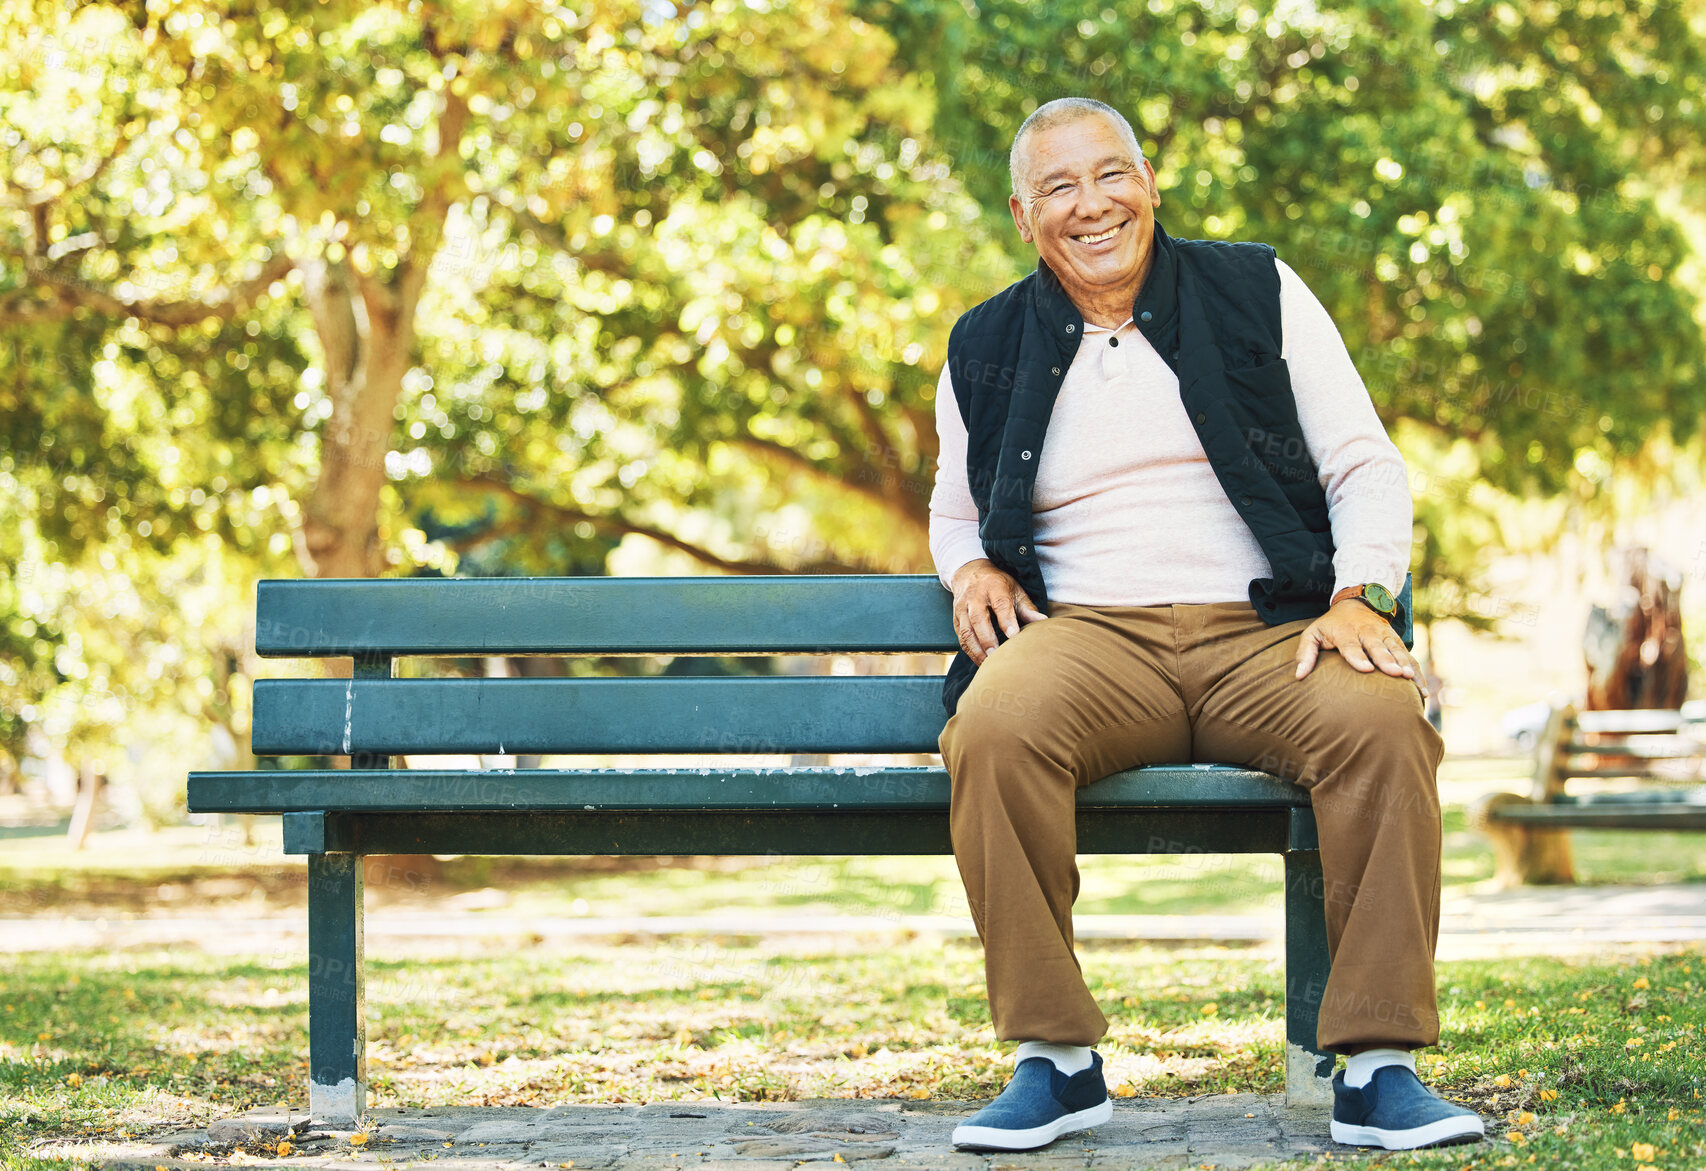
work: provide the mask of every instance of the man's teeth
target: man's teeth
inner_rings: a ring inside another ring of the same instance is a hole
[[[1073,238],[1080,242],[1092,244],[1112,238],[1119,230],[1119,225],[1097,234],[1091,235],[1080,235]]]

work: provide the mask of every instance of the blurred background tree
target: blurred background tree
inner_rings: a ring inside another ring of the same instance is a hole
[[[954,317],[1031,266],[1005,215],[1007,143],[1035,104],[1069,92],[1102,98],[1132,115],[1162,178],[1162,220],[1174,235],[1270,240],[1330,307],[1416,477],[1420,617],[1491,623],[1470,601],[1489,553],[1549,537],[1606,502],[1621,468],[1658,476],[1696,456],[1702,385],[1700,238],[1704,6],[1604,3],[1574,14],[1525,4],[1340,4],[1329,11],[1156,1],[1132,15],[1099,4],[861,0],[809,5],[343,1],[277,9],[195,0],[116,6],[28,0],[0,14],[0,509],[0,745],[14,763],[33,747],[156,784],[148,807],[171,817],[188,744],[244,744],[252,581],[276,573],[606,573],[615,548],[648,571],[925,571],[934,384]]]

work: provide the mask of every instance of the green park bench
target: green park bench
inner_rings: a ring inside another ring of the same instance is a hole
[[[349,756],[352,768],[191,773],[187,804],[194,813],[282,814],[284,850],[308,856],[310,1112],[317,1121],[352,1124],[366,1109],[362,856],[395,854],[530,855],[912,855],[949,853],[949,781],[943,767],[724,767],[448,770],[395,768],[397,754],[896,754],[934,752],[945,720],[939,675],[773,675],[698,677],[394,678],[402,657],[684,655],[814,655],[954,651],[949,596],[930,575],[266,581],[258,587],[257,651],[268,658],[352,658],[352,678],[262,679],[254,687],[252,743],[257,756]],[[1285,859],[1286,1093],[1292,1103],[1329,1101],[1332,1058],[1316,1049],[1316,1022],[1329,966],[1317,831],[1307,792],[1262,772],[1189,764],[1141,768],[1112,775],[1078,791],[1078,847],[1082,853],[1277,853]]]
[[[1566,832],[1571,829],[1613,829],[1706,830],[1706,786],[1699,783],[1706,760],[1706,704],[1695,700],[1677,709],[1579,710],[1572,704],[1555,700],[1536,738],[1532,786],[1528,794],[1498,793],[1481,798],[1470,811],[1471,822],[1493,845],[1496,877],[1502,885],[1573,883],[1574,865]],[[1570,791],[1571,781],[1620,781],[1623,786],[1591,792]]]

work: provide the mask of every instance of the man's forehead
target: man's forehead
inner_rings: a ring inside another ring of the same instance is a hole
[[[1047,168],[1041,178],[1031,180],[1038,183],[1064,176],[1079,168],[1094,170],[1112,164],[1130,167],[1137,165],[1137,157],[1117,129],[1104,117],[1089,114],[1034,131],[1024,145],[1026,170],[1035,173],[1038,168]]]

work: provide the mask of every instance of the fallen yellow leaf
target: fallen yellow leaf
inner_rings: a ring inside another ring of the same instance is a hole
[[[73,1088],[79,1087],[82,1083],[82,1078],[80,1074],[74,1072],[67,1075],[64,1080],[67,1085]]]
[[[1656,1156],[1654,1144],[1642,1142],[1636,1142],[1631,1144],[1630,1153],[1632,1158],[1641,1162],[1651,1162]]]
[[[920,1087],[910,1091],[909,1098],[920,1100],[929,1098],[929,1092],[926,1088]]]
[[[1632,987],[1637,990],[1644,990],[1650,987],[1648,979],[1644,976],[1638,978],[1633,982]]]
[[[351,1135],[348,1140],[351,1146],[358,1146],[365,1145],[369,1140],[369,1136],[364,1132],[358,1132]]]
[[[1558,1094],[1557,1090],[1543,1089],[1538,1092],[1540,1100],[1549,1102],[1557,1100]]]
[[[1131,1083],[1127,1082],[1120,1085],[1112,1091],[1112,1096],[1120,1098],[1131,1098],[1136,1096],[1136,1089]]]
[[[275,1146],[276,1154],[281,1157],[285,1157],[291,1154],[294,1148],[288,1140],[282,1140]]]
[[[1493,1080],[1494,1085],[1500,1088],[1509,1088],[1513,1083],[1512,1078],[1506,1074],[1501,1074],[1496,1076]]]

